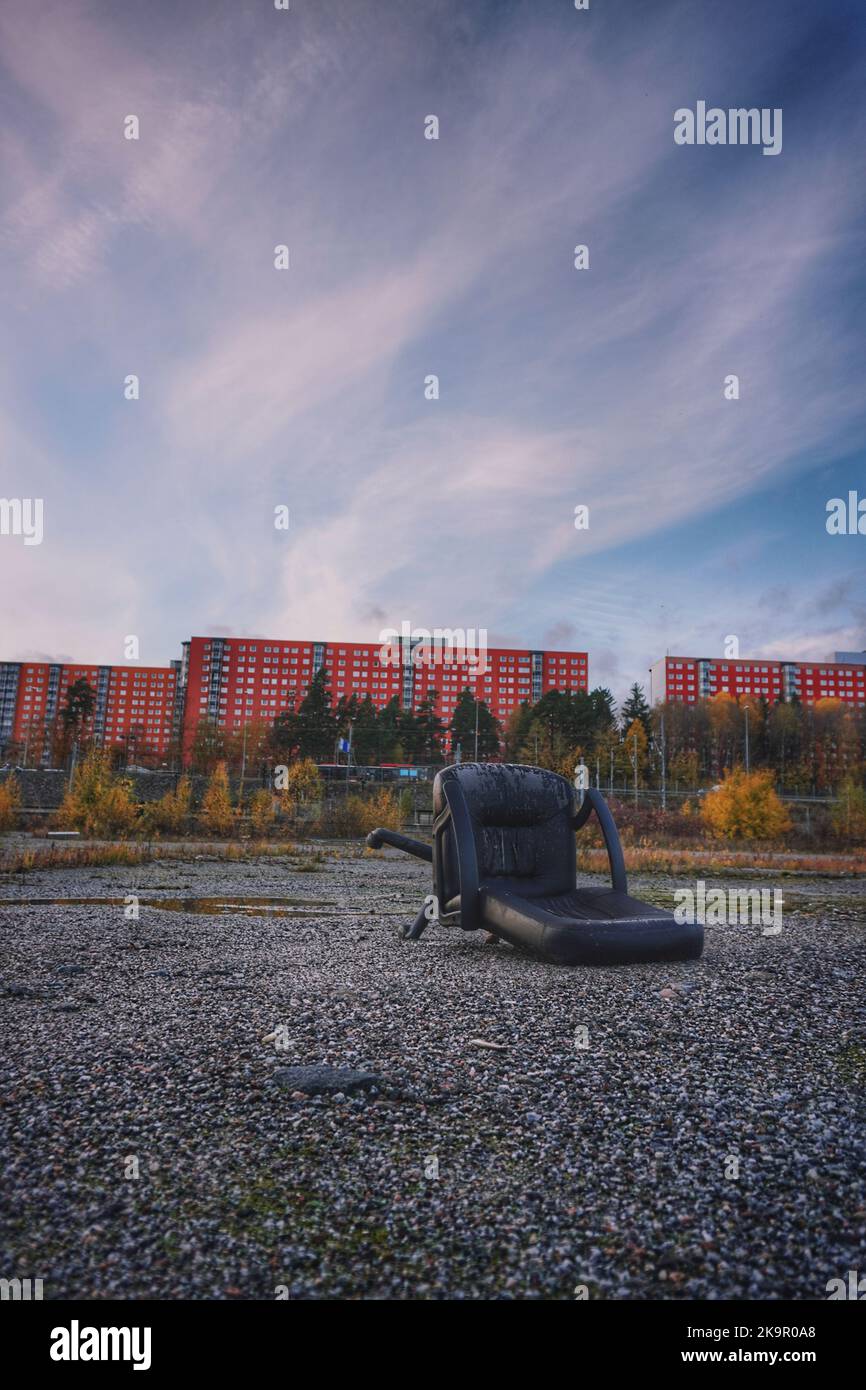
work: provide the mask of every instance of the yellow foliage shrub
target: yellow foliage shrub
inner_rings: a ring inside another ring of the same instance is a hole
[[[267,835],[273,823],[275,814],[273,793],[261,787],[255,791],[250,799],[250,820],[253,833],[260,838]]]
[[[702,819],[716,838],[766,840],[776,839],[791,828],[790,816],[774,789],[772,772],[766,771],[747,772],[741,767],[725,775],[721,786],[707,795],[703,800],[701,808]]]
[[[13,829],[16,822],[16,814],[20,804],[20,787],[17,778],[13,775],[8,775],[0,781],[0,832]]]
[[[178,782],[176,788],[167,792],[155,802],[148,804],[144,809],[142,815],[143,826],[148,833],[156,833],[181,834],[184,830],[191,812],[192,790],[189,778],[184,776]]]
[[[135,827],[139,813],[137,805],[132,799],[131,783],[111,771],[108,755],[102,750],[94,748],[88,751],[81,763],[76,767],[71,784],[58,813],[59,822],[64,827],[76,829],[93,838],[106,838],[125,835]]]
[[[212,834],[225,837],[231,833],[235,823],[235,815],[231,800],[231,794],[226,762],[219,762],[212,773],[202,800],[201,813],[201,824],[203,829]]]

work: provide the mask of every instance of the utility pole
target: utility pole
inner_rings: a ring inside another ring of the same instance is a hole
[[[749,708],[746,704],[744,708],[745,718],[745,769],[748,774],[750,765],[749,732]]]
[[[240,781],[240,791],[241,801],[243,798],[244,783],[245,777],[246,755],[247,725],[245,721],[243,728],[242,749],[242,759]]]
[[[474,761],[478,763],[479,718],[479,702],[476,696],[475,703],[475,720],[474,743]]]
[[[600,759],[597,755],[596,764],[596,789],[600,791]]]
[[[633,742],[634,750],[633,757],[634,779],[634,803],[636,809],[638,802],[638,747],[637,732],[633,736]]]
[[[609,788],[609,793],[612,797],[614,786],[614,749],[610,748],[610,765]]]
[[[660,738],[662,797],[662,809],[666,810],[666,761],[665,742],[664,715],[660,715]]]

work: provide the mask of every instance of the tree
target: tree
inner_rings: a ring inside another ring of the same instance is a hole
[[[375,763],[378,759],[380,735],[378,725],[378,716],[376,707],[368,694],[358,706],[354,721],[352,735],[352,752],[356,764],[367,765]]]
[[[225,836],[231,833],[234,822],[234,810],[232,806],[227,766],[224,761],[217,764],[212,773],[202,800],[201,813],[201,821],[204,828],[214,835]]]
[[[839,800],[833,811],[832,818],[833,827],[837,834],[856,843],[866,843],[866,789],[849,776],[841,786]]]
[[[65,703],[60,712],[60,717],[65,728],[78,732],[82,726],[91,716],[94,710],[96,701],[95,693],[86,678],[80,677],[67,688]]]
[[[5,775],[0,781],[0,832],[14,829],[21,799],[18,779],[13,775]]]
[[[596,687],[589,694],[595,732],[597,736],[616,724],[616,705],[612,692],[606,687]]]
[[[525,699],[513,710],[507,718],[504,735],[504,753],[507,761],[519,762],[524,755],[524,751],[529,744],[533,716],[532,707]]]
[[[163,832],[180,835],[184,830],[191,812],[192,796],[192,787],[188,777],[182,776],[174,789],[168,791],[159,799],[146,805],[142,814],[143,824],[148,833],[157,834]]]
[[[631,688],[628,697],[624,703],[620,712],[620,721],[623,732],[627,731],[635,720],[640,720],[647,738],[650,734],[650,709],[645,697],[643,689],[638,683],[634,683]]]
[[[699,755],[695,749],[680,750],[668,761],[668,779],[674,791],[678,791],[681,785],[688,790],[693,790],[698,786],[699,772]]]
[[[736,700],[726,692],[720,691],[707,702],[710,727],[711,753],[711,768],[713,776],[720,777],[725,768],[731,768],[743,746],[744,718],[739,709]]]
[[[226,734],[224,739],[225,759],[231,771],[239,773],[243,768],[245,779],[251,775],[265,776],[271,742],[272,724],[263,718],[259,717],[248,721],[239,729]]]
[[[300,756],[320,762],[329,762],[333,760],[340,719],[331,702],[327,670],[323,665],[315,674],[298,709],[296,719],[297,747]]]
[[[104,750],[92,747],[75,769],[71,784],[58,813],[61,824],[97,838],[104,838],[128,832],[135,824],[139,811],[132,799],[131,783],[112,772],[108,755]]]
[[[500,726],[484,701],[476,701],[471,689],[465,688],[458,697],[449,728],[452,735],[452,747],[461,746],[461,756],[465,762],[476,757],[476,729],[477,733],[477,759],[483,761],[500,754]]]
[[[443,753],[442,744],[446,730],[442,720],[437,712],[438,691],[431,687],[420,703],[414,715],[417,732],[416,746],[419,760],[425,764],[434,764],[443,762]]]
[[[71,748],[79,743],[85,725],[92,715],[95,708],[96,696],[85,677],[76,679],[67,689],[64,704],[59,711],[56,723],[53,754],[56,761],[62,763],[69,755]]]
[[[275,814],[273,793],[265,788],[260,788],[255,791],[250,799],[250,820],[253,834],[259,838],[264,838],[268,833],[273,823]]]
[[[290,765],[287,772],[285,792],[291,803],[308,804],[320,801],[324,793],[324,786],[316,764],[310,759],[301,759]]]
[[[787,769],[796,763],[800,757],[802,710],[798,703],[780,701],[774,705],[768,716],[768,755],[771,765],[778,769],[780,786],[784,789],[786,785]]]
[[[630,771],[630,779],[633,786],[635,782],[635,772],[638,787],[646,785],[648,765],[648,753],[649,741],[645,727],[639,715],[632,720],[624,734],[623,741],[624,749]]]
[[[399,733],[399,729],[401,710],[398,696],[393,696],[380,711],[378,716],[379,744],[379,762],[398,762],[403,760],[403,751]]]
[[[628,753],[625,743],[620,737],[615,724],[601,733],[595,743],[594,750],[594,757],[596,761],[600,785],[606,786],[612,791],[616,784],[627,781],[629,770]]]
[[[191,766],[194,771],[201,774],[210,774],[220,762],[225,761],[227,752],[227,740],[224,732],[216,721],[202,717],[197,723],[191,753]]]

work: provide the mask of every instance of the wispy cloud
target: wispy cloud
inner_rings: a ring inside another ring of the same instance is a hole
[[[386,621],[483,626],[525,643],[567,639],[600,654],[592,675],[626,683],[647,666],[675,620],[683,643],[707,633],[732,595],[767,646],[775,640],[749,602],[781,570],[792,594],[790,639],[822,646],[859,622],[847,588],[832,597],[842,556],[827,554],[826,608],[808,610],[808,577],[778,560],[808,521],[759,518],[751,501],[820,463],[850,455],[863,441],[863,360],[849,308],[862,205],[849,154],[816,115],[815,92],[794,87],[786,64],[811,22],[770,7],[762,44],[742,45],[736,25],[674,5],[627,11],[626,30],[599,11],[588,26],[561,6],[439,7],[327,3],[282,14],[226,5],[154,6],[139,14],[101,5],[11,2],[0,12],[0,47],[8,81],[0,148],[6,172],[0,243],[17,277],[7,292],[7,359],[0,399],[8,424],[7,477],[40,476],[50,525],[36,558],[0,544],[0,583],[23,591],[22,615],[7,615],[7,652],[60,646],[105,659],[126,631],[142,631],[163,660],[189,631],[221,627],[322,636],[373,636]],[[698,95],[758,101],[775,84],[790,89],[783,156],[673,146],[673,109]],[[713,573],[683,583],[670,551],[700,527]],[[842,45],[834,58],[836,91],[849,92],[850,138],[863,129],[863,105]],[[290,505],[291,531],[274,534],[273,506]],[[141,400],[122,400],[126,373],[141,374]],[[590,270],[571,268],[575,243],[590,245]],[[290,245],[291,270],[273,269],[274,245]],[[141,117],[141,140],[122,139],[126,114]],[[590,530],[574,531],[575,504],[590,506]],[[440,141],[423,140],[423,118],[440,117]],[[740,376],[740,400],[723,399],[723,378]],[[424,378],[439,375],[440,399],[424,400]],[[742,546],[744,576],[726,562]]]

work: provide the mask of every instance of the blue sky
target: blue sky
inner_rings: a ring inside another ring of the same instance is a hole
[[[40,547],[0,535],[0,656],[122,661],[124,636],[138,634],[143,662],[165,663],[193,631],[376,641],[383,626],[487,628],[491,644],[588,647],[591,679],[622,693],[664,650],[711,656],[733,632],[743,654],[811,658],[866,645],[865,537],[826,535],[826,500],[865,487],[864,444],[864,9],[855,3],[654,3],[596,0],[582,13],[566,0],[293,0],[288,14],[261,0],[127,6],[6,0],[0,12],[2,322],[0,495],[43,497],[46,533]],[[697,104],[783,108],[783,151],[674,144],[674,110]],[[574,505],[590,506],[590,530],[574,531]],[[575,244],[590,246],[590,270],[573,269]],[[140,376],[141,399],[123,400],[126,374]],[[274,270],[274,245],[290,246],[290,270]],[[723,399],[726,374],[740,376],[740,400]],[[127,114],[140,117],[140,140],[122,139]],[[440,399],[424,400],[424,377],[439,375]],[[290,507],[290,531],[273,529],[278,504]],[[424,140],[426,115],[439,116],[440,140]]]

